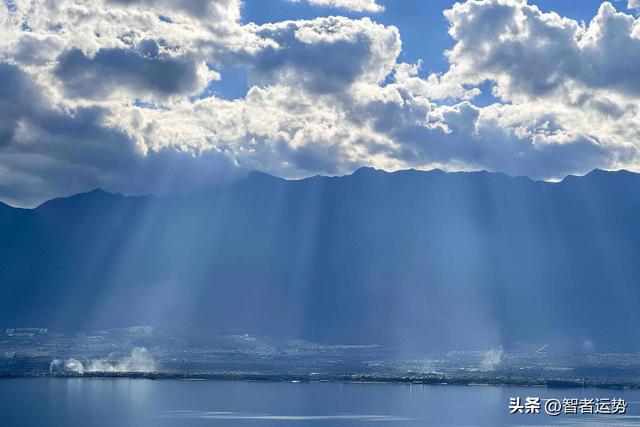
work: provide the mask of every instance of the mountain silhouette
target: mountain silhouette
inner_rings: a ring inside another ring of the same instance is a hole
[[[67,331],[145,324],[176,326],[215,333],[253,333],[336,343],[378,343],[434,349],[483,348],[492,345],[512,346],[519,343],[588,342],[605,349],[639,349],[640,338],[640,175],[625,171],[611,172],[596,170],[582,177],[569,177],[556,184],[486,172],[454,173],[408,170],[391,173],[364,167],[345,177],[317,177],[291,181],[256,172],[237,182],[189,195],[128,197],[99,190],[52,200],[34,209],[16,209],[0,203],[0,327],[35,326]]]

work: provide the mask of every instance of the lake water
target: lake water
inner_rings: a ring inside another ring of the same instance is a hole
[[[294,426],[446,426],[554,425],[640,425],[640,391],[593,389],[560,389],[478,386],[431,386],[395,384],[282,383],[124,379],[91,379],[26,378],[0,380],[0,426],[231,426],[247,427]],[[550,398],[624,398],[628,403],[627,415],[571,415],[552,417],[545,414],[527,415],[509,415],[509,398],[515,396]]]

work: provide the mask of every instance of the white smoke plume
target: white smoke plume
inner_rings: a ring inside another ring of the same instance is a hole
[[[80,374],[96,372],[115,372],[119,373],[136,372],[154,372],[156,369],[156,362],[145,347],[137,347],[132,350],[131,355],[115,360],[108,358],[92,359],[84,364],[75,358],[70,358],[63,362],[58,359],[54,359],[50,365],[50,372],[70,372]]]
[[[484,371],[494,371],[499,364],[501,363],[503,354],[503,347],[497,347],[485,352],[484,357],[481,363],[481,369]]]

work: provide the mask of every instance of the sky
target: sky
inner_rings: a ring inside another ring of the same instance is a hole
[[[571,174],[584,174],[596,168],[640,170],[640,35],[640,0],[604,2],[589,0],[469,0],[465,2],[408,0],[5,0],[0,8],[0,200],[16,206],[34,206],[50,198],[99,188],[129,194],[184,192],[228,182],[254,169],[285,178],[347,174],[364,165],[386,170],[439,168],[448,171],[486,170],[543,180],[557,180]]]

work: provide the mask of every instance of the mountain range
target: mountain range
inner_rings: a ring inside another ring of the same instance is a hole
[[[216,333],[250,333],[307,339],[324,343],[409,345],[431,349],[482,348],[530,343],[569,342],[584,348],[640,350],[640,185],[640,175],[625,171],[611,172],[596,170],[582,177],[570,176],[559,182],[546,182],[485,172],[401,171],[390,173],[365,167],[347,176],[287,180],[256,172],[235,182],[200,192],[176,196],[125,196],[99,190],[49,201],[31,210],[0,204],[0,327],[47,327],[53,330],[72,331],[146,324],[172,326]]]

